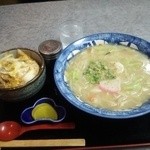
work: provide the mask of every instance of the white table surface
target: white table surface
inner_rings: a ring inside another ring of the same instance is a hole
[[[36,50],[41,42],[45,40],[51,39],[55,39],[59,40],[59,27],[63,21],[71,19],[75,19],[81,22],[84,30],[84,36],[87,35],[100,32],[118,32],[125,33],[140,37],[150,42],[150,0],[67,0],[65,1],[57,1],[23,4],[0,6],[0,51],[12,48],[19,47],[24,47]]]

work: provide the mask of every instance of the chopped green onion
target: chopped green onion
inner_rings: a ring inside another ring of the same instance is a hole
[[[96,61],[96,62],[91,61],[83,73],[89,82],[93,84],[98,83],[103,80],[107,80],[116,78],[116,77],[111,69],[108,68],[108,66],[104,65],[105,64],[100,61]]]

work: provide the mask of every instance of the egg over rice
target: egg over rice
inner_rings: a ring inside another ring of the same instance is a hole
[[[38,73],[39,71],[39,67],[38,63],[25,53],[20,49],[17,49],[17,54],[16,54],[12,52],[7,52],[2,55],[4,56],[0,58],[0,88],[15,88],[19,86],[23,86],[24,85],[34,78]]]

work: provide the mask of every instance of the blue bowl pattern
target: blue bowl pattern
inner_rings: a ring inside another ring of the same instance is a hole
[[[149,42],[137,37],[130,35],[119,33],[97,33],[99,34],[95,34],[87,36],[72,43],[67,47],[65,48],[57,60],[54,67],[54,79],[57,86],[60,92],[64,97],[67,101],[68,101],[73,105],[81,110],[93,115],[101,117],[112,118],[120,119],[123,118],[131,118],[139,116],[146,114],[150,112],[150,99],[140,107],[126,111],[111,111],[106,109],[100,108],[96,108],[84,102],[80,99],[71,91],[69,86],[65,78],[64,74],[66,67],[67,64],[71,58],[84,49],[88,47],[94,46],[100,44],[106,44],[110,43],[115,44],[120,44],[128,46],[134,48],[150,57],[150,44]]]
[[[21,121],[26,124],[30,124],[42,122],[60,122],[64,119],[66,115],[66,111],[64,107],[56,105],[56,103],[54,102],[55,101],[49,98],[45,97],[43,98],[42,98],[36,101],[33,106],[27,108],[23,110],[23,112],[21,114]],[[34,120],[31,114],[32,114],[32,110],[39,104],[41,104],[42,103],[46,103],[50,104],[53,108],[55,108],[56,111],[58,115],[58,119],[56,120],[44,118],[36,120]]]

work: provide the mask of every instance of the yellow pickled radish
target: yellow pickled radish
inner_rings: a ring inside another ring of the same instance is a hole
[[[57,120],[58,119],[58,115],[56,111],[50,104],[46,103],[40,103],[42,104],[38,104],[32,111],[32,115],[33,119],[37,120],[40,119],[48,119]]]

